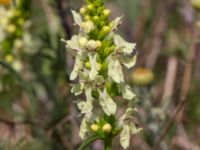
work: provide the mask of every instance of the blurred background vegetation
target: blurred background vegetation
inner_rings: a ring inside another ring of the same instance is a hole
[[[0,149],[5,150],[75,150],[80,145],[81,141],[78,135],[81,118],[74,102],[75,97],[70,92],[70,83],[68,77],[73,65],[73,58],[67,55],[64,43],[61,42],[61,38],[68,39],[77,31],[73,26],[73,21],[70,9],[78,10],[83,4],[83,0],[13,0],[0,0],[0,117]],[[132,70],[126,70],[126,78],[138,96],[138,113],[135,120],[139,126],[143,127],[143,133],[132,138],[130,150],[200,150],[200,53],[200,10],[200,0],[107,0],[106,4],[112,11],[112,15],[111,19],[117,16],[124,16],[120,32],[128,41],[137,43],[138,57],[137,64]],[[87,149],[99,150],[103,149],[101,141],[97,141]],[[112,148],[118,150],[122,149],[117,141]],[[123,110],[123,101],[120,108]]]

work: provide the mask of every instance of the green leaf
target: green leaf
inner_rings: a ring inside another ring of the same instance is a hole
[[[117,48],[116,49],[120,52],[121,52],[125,54],[131,54],[133,51],[136,45],[135,43],[129,43],[124,40],[121,36],[117,35],[115,35],[114,38],[114,43],[116,44]]]
[[[130,130],[128,125],[124,125],[122,130],[120,134],[120,143],[123,148],[126,149],[129,147],[130,137]]]
[[[109,61],[108,68],[108,76],[116,82],[118,83],[123,82],[124,82],[124,77],[121,64],[120,64],[119,60],[114,57],[111,57],[111,60]]]
[[[79,25],[80,26],[83,21],[82,22],[82,18],[80,14],[73,10],[71,10],[75,24]]]
[[[106,88],[105,88],[103,92],[99,90],[100,98],[99,96],[100,105],[101,105],[103,110],[108,116],[113,115],[115,114],[117,109],[117,105],[116,104],[108,94]]]
[[[75,80],[77,78],[79,70],[83,67],[83,64],[81,60],[81,53],[77,53],[77,55],[75,61],[74,67],[71,74],[70,75],[70,80]]]
[[[133,67],[136,63],[137,57],[137,55],[136,55],[132,57],[131,58],[126,56],[120,56],[120,60],[122,64],[128,68],[129,68]]]

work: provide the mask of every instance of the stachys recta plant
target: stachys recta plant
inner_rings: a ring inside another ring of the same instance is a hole
[[[132,91],[131,87],[127,85],[124,78],[123,67],[130,68],[134,66],[136,61],[136,54],[133,54],[136,44],[126,42],[121,36],[117,34],[117,29],[121,22],[122,17],[118,17],[112,21],[108,20],[111,13],[109,9],[106,9],[103,0],[86,0],[86,4],[81,8],[79,13],[73,10],[72,11],[75,25],[79,27],[79,33],[71,38],[71,40],[65,41],[68,52],[75,57],[75,61],[73,70],[70,76],[70,80],[74,80],[78,79],[78,83],[74,84],[71,90],[76,96],[83,95],[76,102],[83,118],[80,128],[80,136],[84,141],[79,150],[83,149],[96,140],[100,139],[104,141],[106,150],[110,150],[112,145],[113,138],[120,134],[120,142],[123,148],[129,148],[130,134],[137,134],[141,129],[136,127],[133,121],[133,114],[138,110],[135,108],[136,96]],[[117,112],[119,105],[116,104],[120,101],[127,101],[127,107],[125,111],[121,116],[117,116]]]

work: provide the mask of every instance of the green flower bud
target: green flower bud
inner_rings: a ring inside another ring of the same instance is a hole
[[[102,28],[102,32],[106,34],[110,32],[111,28],[109,26],[105,26]]]
[[[108,61],[104,61],[101,68],[102,71],[106,71],[108,67]]]
[[[116,46],[114,45],[110,47],[110,52],[113,52],[115,50]]]
[[[95,40],[89,40],[87,43],[88,48],[92,50],[96,49],[97,48],[97,44]]]
[[[91,69],[91,65],[89,61],[88,60],[85,64],[85,66],[87,69]]]
[[[88,33],[92,31],[95,27],[94,23],[91,21],[85,21],[87,22],[83,22],[81,25],[82,28],[84,32]]]
[[[25,22],[26,21],[22,18],[18,19],[18,21],[19,25],[23,25]]]
[[[102,64],[101,63],[97,63],[97,67],[99,71],[100,70],[102,66]]]
[[[100,24],[101,28],[102,27],[105,25],[105,21],[101,21]]]
[[[90,11],[94,10],[94,6],[91,4],[90,3],[87,7],[88,10]]]
[[[104,132],[108,133],[112,130],[112,126],[108,123],[104,124],[102,128]]]
[[[109,15],[110,17],[111,11],[108,9],[104,9],[103,12],[104,16],[108,17]]]
[[[93,19],[95,22],[98,21],[99,21],[99,17],[98,16],[94,16]]]
[[[109,27],[112,28],[114,24],[113,23],[112,21],[110,24],[109,22]]]
[[[80,46],[81,47],[87,46],[86,45],[86,44],[88,41],[86,37],[80,37],[78,41],[78,42]]]
[[[115,46],[111,46],[104,49],[105,56],[106,55],[110,55],[108,54],[112,53],[115,48]]]
[[[86,13],[86,11],[85,7],[82,7],[80,10],[80,12],[82,15]]]
[[[97,8],[97,13],[102,13],[105,8],[106,7],[102,6]]]
[[[112,84],[110,83],[106,83],[106,88],[108,93],[111,93],[112,89]]]
[[[98,124],[92,124],[90,127],[93,132],[98,132],[99,128],[100,128]]]
[[[85,20],[89,21],[91,19],[89,15],[86,15],[85,18]]]

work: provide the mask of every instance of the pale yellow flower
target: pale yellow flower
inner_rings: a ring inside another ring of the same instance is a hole
[[[150,69],[144,68],[140,67],[142,68],[139,68],[134,71],[133,72],[131,77],[132,77],[133,84],[134,83],[137,85],[146,85],[150,84],[153,80],[154,79],[154,75],[152,71]]]

